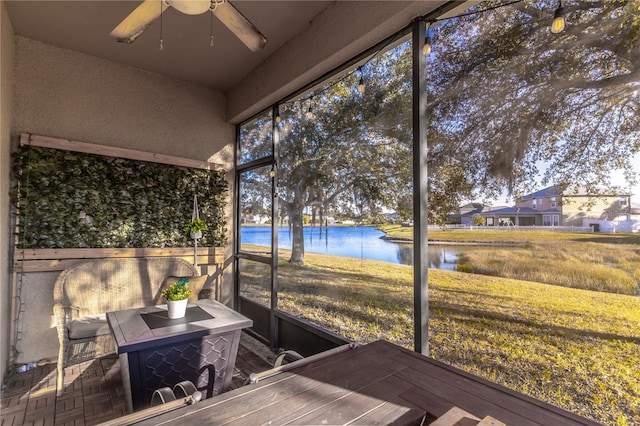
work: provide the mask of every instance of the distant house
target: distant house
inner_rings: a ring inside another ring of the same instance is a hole
[[[479,214],[485,218],[485,224],[490,223],[492,224],[489,226],[494,226],[494,222],[499,223],[492,219],[486,220],[487,217],[493,217],[498,211],[509,208],[505,206],[487,206],[481,203],[470,203],[461,207],[457,213],[449,216],[450,223],[458,223],[464,225],[474,225],[474,217]]]
[[[242,215],[240,219],[240,223],[243,224],[265,224],[269,222],[270,221],[270,217],[269,216],[256,214],[255,215],[251,214],[246,214],[248,215]]]
[[[550,187],[525,195],[518,200],[513,207],[498,207],[490,208],[484,207],[482,211],[470,212],[471,216],[479,213],[485,220],[485,226],[583,226],[591,220],[598,221],[628,221],[640,218],[640,206],[631,204],[631,195],[627,194],[619,195],[608,195],[604,194],[596,195],[581,193],[566,195],[560,193],[557,186]]]
[[[453,211],[448,214],[446,220],[448,224],[459,224],[468,225],[472,224],[472,219],[473,214],[481,212],[484,206],[483,204],[478,202],[469,203],[460,207],[457,211]]]
[[[640,221],[640,203],[630,203],[630,220]]]
[[[398,213],[394,212],[390,213],[386,213],[385,215],[386,219],[389,223],[397,223],[399,219],[399,217]]]
[[[486,209],[479,214],[485,219],[484,224],[486,226],[525,226],[542,225],[542,213],[535,209],[528,207],[495,207]],[[557,214],[553,215],[546,211],[547,220],[551,221],[548,226],[557,225],[559,223],[553,223],[554,216],[560,216]],[[554,219],[558,221],[557,217]]]
[[[517,212],[526,215],[521,217],[516,216],[515,224],[523,226],[557,226],[565,224],[562,207],[563,205],[562,197],[558,190],[557,186],[552,186],[524,196],[516,202],[515,208]],[[583,226],[580,221],[579,226]]]

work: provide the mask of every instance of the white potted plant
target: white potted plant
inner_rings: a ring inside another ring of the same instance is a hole
[[[163,296],[167,301],[169,319],[177,319],[185,316],[188,299],[192,292],[188,286],[188,278],[182,278],[163,291]]]
[[[192,239],[198,239],[202,237],[202,231],[207,230],[206,224],[201,218],[196,218],[186,224],[184,228],[185,233],[189,234]]]

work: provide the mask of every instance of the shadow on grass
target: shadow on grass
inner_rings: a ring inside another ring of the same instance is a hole
[[[591,237],[577,238],[573,238],[569,239],[570,241],[581,242],[588,242],[610,244],[635,244],[640,245],[640,234],[630,233],[626,233],[622,234],[591,234]]]
[[[552,325],[520,318],[509,315],[472,308],[456,306],[450,303],[439,301],[430,301],[430,309],[438,311],[442,315],[446,317],[455,316],[455,321],[465,322],[467,323],[485,321],[499,322],[511,325],[514,324],[520,325],[532,329],[531,334],[537,336],[554,334],[559,337],[573,336],[598,339],[611,341],[615,340],[620,341],[624,341],[636,344],[640,344],[640,336],[626,336],[618,334],[584,330],[575,328],[556,325]],[[536,334],[533,330],[540,330]],[[462,317],[470,317],[468,320]]]
[[[301,265],[286,264],[279,264],[279,275],[283,279],[307,282],[317,280],[326,282],[342,280],[360,284],[364,283],[372,285],[395,286],[403,286],[412,287],[412,283],[405,278],[397,276],[390,277],[386,276],[375,275],[371,273],[365,273],[345,267],[334,265]],[[371,268],[368,271],[376,272],[375,268]],[[393,265],[395,268],[399,265]]]
[[[369,272],[375,272],[374,268],[364,270],[348,270],[346,266],[326,266],[281,264],[279,270],[279,291],[282,297],[290,298],[298,308],[296,315],[307,317],[304,313],[305,309],[317,309],[326,313],[326,317],[316,323],[333,330],[332,321],[339,315],[366,323],[379,325],[386,330],[385,323],[396,325],[403,322],[412,325],[411,311],[413,306],[412,285],[408,279],[398,275],[392,276],[379,276]],[[438,290],[447,293],[430,299],[430,310],[441,310],[443,315],[455,315],[471,317],[465,322],[485,320],[520,325],[531,329],[530,334],[539,336],[552,334],[609,340],[621,340],[640,345],[640,336],[625,336],[614,333],[584,330],[576,328],[539,322],[514,315],[497,312],[502,306],[511,306],[515,303],[526,303],[506,294],[483,294],[461,288],[457,289]],[[483,307],[468,307],[461,304],[463,298],[487,300]],[[556,310],[554,313],[569,317],[577,314],[573,311]],[[256,287],[263,283],[257,276]],[[448,300],[439,300],[444,296]]]

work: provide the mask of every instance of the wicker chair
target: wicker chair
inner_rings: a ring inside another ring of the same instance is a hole
[[[64,387],[64,368],[114,352],[115,348],[105,317],[106,312],[162,304],[160,290],[167,276],[198,276],[198,271],[194,266],[184,260],[175,258],[126,258],[124,259],[103,259],[84,262],[72,266],[64,270],[57,279],[54,286],[54,314],[60,346],[57,367],[57,395],[61,395]],[[199,299],[207,291],[203,290],[199,295]]]

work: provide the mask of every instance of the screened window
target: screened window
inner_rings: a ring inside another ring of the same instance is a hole
[[[272,211],[272,194],[271,190],[272,180],[272,165],[268,165],[240,173],[240,198],[239,203],[240,251],[271,257],[272,233]]]
[[[270,307],[271,293],[271,266],[267,264],[246,259],[239,259],[238,263],[239,271],[239,290],[241,296],[266,307]]]
[[[245,164],[258,159],[273,155],[273,146],[272,123],[271,112],[260,116],[247,123],[239,127],[238,152],[238,164]]]
[[[412,247],[382,240],[383,233],[375,227],[393,222],[387,215],[395,217],[396,222],[412,220],[411,200],[412,195],[411,42],[407,41],[383,52],[357,69],[279,106],[280,155],[278,192],[280,205],[278,235],[278,251],[280,258],[278,270],[278,305],[279,309],[351,339],[367,343],[383,337],[413,349],[413,290]],[[357,89],[361,79],[365,85],[362,92]]]
[[[640,381],[635,373],[639,345],[634,339],[640,332],[637,274],[624,265],[637,264],[633,243],[624,245],[625,236],[614,243],[606,234],[613,224],[592,223],[598,237],[569,229],[534,229],[538,223],[550,228],[560,227],[561,216],[545,210],[561,204],[566,223],[578,230],[592,218],[614,217],[621,213],[617,197],[592,197],[588,208],[579,205],[605,185],[621,169],[632,172],[640,129],[637,64],[631,65],[628,58],[640,47],[637,28],[631,23],[638,19],[637,1],[562,1],[566,29],[554,34],[550,28],[558,2],[525,0],[521,2],[487,1],[476,4],[463,16],[430,25],[431,52],[426,66],[429,177],[446,190],[429,193],[430,213],[445,205],[443,199],[472,187],[469,200],[504,199],[504,193],[523,201],[515,222],[519,228],[475,229],[454,235],[461,240],[478,240],[513,244],[509,248],[493,246],[488,250],[465,248],[459,266],[466,274],[429,272],[429,328],[432,357],[606,424],[637,424],[639,396],[632,391],[619,393],[621,386],[637,390]],[[447,241],[456,230],[430,231],[429,237]],[[555,200],[554,186],[578,197]],[[500,215],[507,215],[512,206],[505,206]]]

